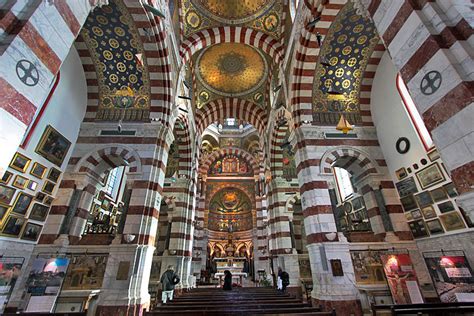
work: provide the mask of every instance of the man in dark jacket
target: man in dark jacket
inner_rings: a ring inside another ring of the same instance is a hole
[[[171,301],[173,300],[173,295],[175,287],[175,285],[179,283],[180,281],[179,277],[178,276],[174,271],[173,265],[169,265],[167,270],[163,274],[160,280],[160,281],[162,285],[162,301],[165,305],[168,299]]]
[[[280,279],[279,282],[281,282],[281,288],[278,289],[282,291],[283,292],[285,292],[287,287],[288,286],[290,282],[289,281],[289,274],[285,271],[284,271],[280,268],[278,268],[278,278]]]

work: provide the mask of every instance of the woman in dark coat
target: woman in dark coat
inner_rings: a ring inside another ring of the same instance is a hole
[[[223,290],[232,290],[232,275],[230,271],[229,270],[225,270],[224,273],[224,281]]]

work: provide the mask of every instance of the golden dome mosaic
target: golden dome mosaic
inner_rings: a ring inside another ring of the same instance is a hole
[[[207,13],[214,19],[222,23],[228,23],[231,21],[236,24],[249,22],[262,14],[272,6],[274,1],[270,0],[196,0],[192,3],[199,8],[204,9],[203,12]]]
[[[268,67],[265,59],[261,52],[247,45],[236,43],[222,43],[210,47],[203,50],[198,57],[195,71],[197,78],[201,81],[205,88],[212,92],[226,96],[240,96],[251,93],[258,89],[264,82],[268,71]]]

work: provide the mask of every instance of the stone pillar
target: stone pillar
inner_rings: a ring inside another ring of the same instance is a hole
[[[89,214],[90,209],[95,195],[97,190],[95,186],[89,183],[82,188],[82,192],[69,229],[69,242],[73,243],[77,242],[81,237],[84,231]]]
[[[307,247],[310,261],[314,288],[311,295],[316,306],[320,304],[327,310],[335,308],[338,314],[345,315],[361,315],[360,301],[358,299],[358,292],[355,286],[354,272],[349,251],[349,245],[342,233],[338,234],[332,209],[329,191],[328,176],[320,174],[319,164],[321,151],[316,144],[315,138],[324,137],[322,133],[318,132],[314,126],[303,126],[295,130],[296,153],[295,157],[298,168],[298,176],[307,242]],[[333,276],[330,265],[331,258],[341,260],[344,276]]]

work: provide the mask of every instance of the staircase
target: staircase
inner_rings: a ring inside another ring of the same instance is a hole
[[[337,314],[330,312],[320,312],[319,308],[312,307],[307,303],[288,294],[282,294],[272,288],[250,288],[235,288],[231,291],[224,291],[219,288],[204,288],[194,289],[190,292],[184,293],[170,302],[162,306],[159,306],[152,311],[146,313],[146,316],[159,315],[255,315],[312,315],[331,316]]]

